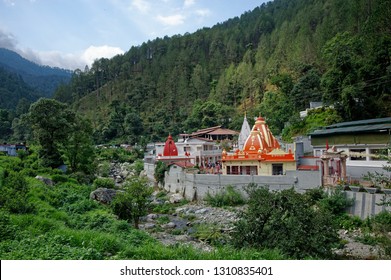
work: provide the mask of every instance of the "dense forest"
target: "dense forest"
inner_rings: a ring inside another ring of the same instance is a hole
[[[61,83],[68,83],[72,75],[72,71],[59,68],[39,65],[24,58],[17,53],[8,49],[0,48],[0,67],[6,71],[21,77],[25,83],[37,91],[38,95],[47,97],[51,97]]]
[[[391,15],[391,0],[275,0],[262,5],[242,15],[192,33],[155,39],[130,48],[125,54],[108,59],[103,58],[95,61],[92,66],[75,70],[69,83],[60,84],[53,97],[58,101],[68,104],[69,108],[91,121],[95,143],[113,143],[126,142],[132,144],[163,140],[169,132],[173,135],[215,125],[222,125],[228,128],[239,130],[245,113],[251,118],[260,114],[265,117],[273,132],[288,140],[293,136],[307,133],[318,127],[344,121],[391,116],[391,29],[389,24]],[[29,131],[23,121],[23,115],[16,115],[12,129],[16,132],[11,139],[16,141],[29,139]],[[314,111],[304,120],[299,118],[299,112],[308,108],[311,101],[321,101],[328,107]]]
[[[387,0],[275,0],[237,17],[193,33],[155,39],[130,48],[125,54],[109,59],[96,60],[91,68],[75,71],[70,83],[59,88],[54,96],[57,100],[71,104],[75,110],[85,115],[92,121],[97,142],[106,142],[119,139],[133,143],[139,140],[132,135],[143,135],[150,140],[160,140],[169,133],[174,134],[214,125],[221,125],[239,130],[245,111],[249,116],[264,115],[275,133],[291,136],[296,133],[306,133],[305,126],[299,118],[299,111],[306,109],[311,101],[323,101],[325,105],[332,105],[334,109],[320,112],[322,121],[316,125],[327,125],[335,122],[391,116],[391,72],[390,63],[391,41],[390,17],[391,1]]]

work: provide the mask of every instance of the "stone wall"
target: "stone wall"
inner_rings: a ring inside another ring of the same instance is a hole
[[[224,190],[226,186],[230,185],[245,196],[244,186],[246,186],[250,183],[254,183],[263,186],[268,185],[270,190],[278,190],[287,189],[293,187],[296,191],[301,192],[321,186],[321,176],[320,171],[292,171],[286,172],[286,175],[280,176],[262,176],[240,175],[224,175],[202,174],[192,174],[178,171],[172,171],[166,174],[164,188],[167,192],[178,193],[190,201],[201,201],[206,197],[207,193],[215,194]],[[391,211],[391,206],[381,206],[379,205],[384,197],[391,201],[391,195],[379,194],[372,194],[365,192],[361,192],[345,191],[347,197],[351,198],[355,201],[353,206],[348,209],[348,213],[359,217],[363,219],[379,213],[384,210]],[[154,178],[154,164],[145,164],[145,171],[150,178]]]
[[[148,178],[149,179],[154,181],[155,180],[154,177],[155,164],[153,163],[144,163],[144,171],[146,175]]]
[[[251,183],[254,183],[258,185],[267,186],[272,190],[280,190],[294,187],[298,192],[302,192],[308,189],[314,188],[320,185],[319,171],[293,171],[287,172],[287,175],[275,176],[231,175],[195,174],[191,174],[183,172],[173,172],[171,169],[171,173],[166,173],[164,188],[169,192],[182,194],[186,199],[202,201],[206,197],[207,193],[214,194],[220,191],[229,185],[233,187],[245,195],[244,187]]]

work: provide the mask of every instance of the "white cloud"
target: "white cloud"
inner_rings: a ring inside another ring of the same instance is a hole
[[[193,6],[195,4],[195,0],[185,0],[184,2],[184,6],[185,8]]]
[[[95,60],[101,58],[111,58],[116,55],[119,54],[123,54],[124,52],[121,48],[104,45],[102,46],[91,46],[86,49],[81,56],[81,59],[87,63],[89,65],[91,65],[94,61]]]
[[[177,26],[183,24],[186,17],[180,14],[176,14],[178,15],[164,16],[159,15],[156,17],[158,21],[167,26]]]
[[[151,7],[150,3],[144,0],[133,0],[131,4],[131,6],[136,8],[138,10],[143,13],[148,13]]]
[[[0,28],[0,47],[9,49],[14,50],[16,49],[17,41],[14,35]]]
[[[102,46],[91,46],[81,52],[77,53],[64,53],[57,51],[52,51],[38,52],[30,49],[16,50],[20,55],[29,60],[41,65],[47,65],[52,67],[56,67],[73,70],[78,68],[83,70],[86,65],[90,67],[96,59],[105,58],[111,58],[118,54],[123,54],[124,52],[121,48],[104,45]]]

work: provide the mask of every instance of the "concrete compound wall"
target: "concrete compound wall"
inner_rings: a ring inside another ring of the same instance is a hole
[[[285,175],[279,176],[264,176],[242,175],[231,175],[195,174],[191,174],[183,172],[178,172],[171,170],[170,173],[166,173],[164,188],[171,193],[179,193],[189,200],[195,200],[202,201],[209,192],[212,195],[221,191],[228,185],[232,186],[244,195],[245,195],[244,187],[251,183],[254,183],[261,186],[267,186],[272,190],[280,190],[294,187],[298,192],[302,192],[308,189],[315,188],[320,186],[319,171],[305,171],[299,172],[293,171],[289,172]]]
[[[375,215],[383,211],[391,211],[391,206],[380,205],[385,198],[387,201],[391,200],[391,195],[381,194],[377,193],[373,194],[365,192],[361,192],[345,191],[347,198],[351,198],[354,200],[354,204],[348,209],[348,213],[361,218],[362,219]]]
[[[291,171],[282,176],[262,176],[240,175],[224,175],[202,174],[192,174],[183,172],[179,169],[175,170],[171,170],[170,174],[166,173],[164,189],[172,193],[181,193],[187,200],[192,201],[196,200],[201,201],[206,197],[207,193],[213,195],[222,191],[229,185],[234,187],[234,189],[246,196],[246,194],[243,187],[250,183],[254,183],[260,186],[268,186],[270,190],[279,190],[288,189],[292,187],[299,192],[304,192],[309,189],[315,188],[321,186],[321,180],[319,171]],[[348,213],[363,219],[377,214],[384,210],[391,211],[391,206],[388,207],[379,205],[384,198],[391,200],[391,195],[379,194],[380,193],[372,194],[365,192],[361,192],[345,191],[346,197],[354,199],[354,204],[347,211]],[[145,171],[149,178],[154,178],[154,164],[145,164]]]

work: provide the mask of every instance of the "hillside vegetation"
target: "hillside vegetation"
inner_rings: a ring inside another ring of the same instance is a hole
[[[265,116],[274,133],[282,133],[287,123],[300,128],[285,132],[287,138],[307,129],[301,129],[298,112],[308,107],[310,101],[322,101],[327,105],[334,105],[332,117],[316,125],[328,125],[335,122],[391,116],[391,72],[390,63],[391,41],[391,0],[275,0],[237,17],[193,33],[155,39],[130,48],[125,54],[109,59],[96,60],[90,69],[76,70],[69,85],[60,86],[55,95],[57,100],[71,104],[73,108],[91,120],[95,131],[95,141],[103,142],[119,140],[133,143],[145,140],[162,140],[169,132],[174,135],[184,131],[188,132],[208,126],[220,125],[239,130],[245,112],[251,117],[261,114]]]
[[[0,67],[10,72],[19,76],[31,87],[35,90],[39,96],[52,97],[59,84],[69,82],[72,72],[68,70],[46,66],[39,65],[24,58],[17,53],[13,51],[4,48],[0,48]]]

